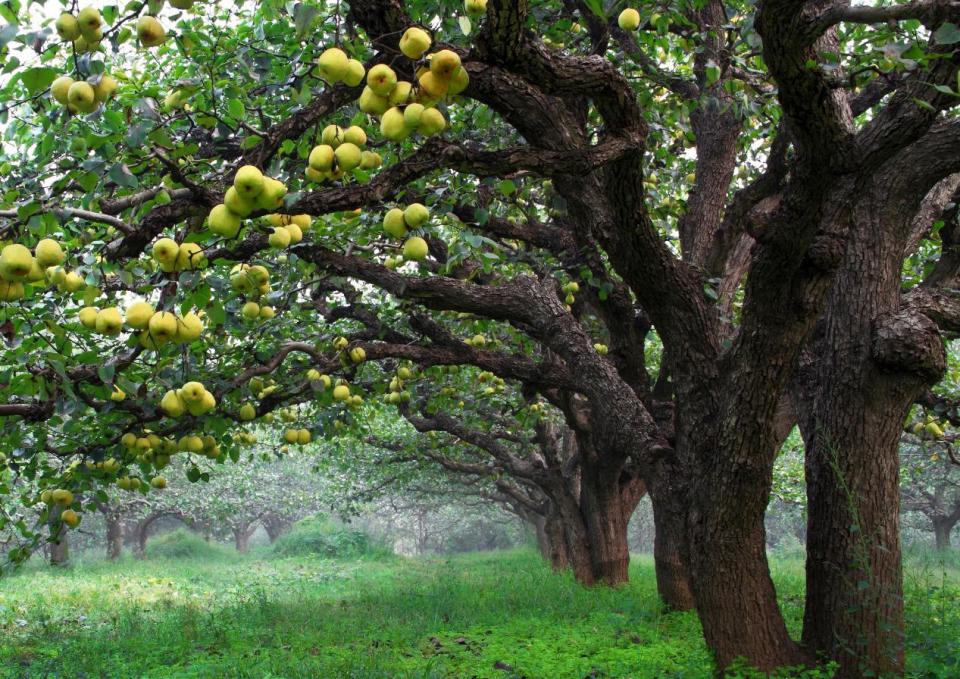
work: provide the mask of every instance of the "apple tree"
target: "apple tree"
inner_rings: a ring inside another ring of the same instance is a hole
[[[418,428],[470,440],[463,428],[502,441],[493,406],[464,422],[442,408],[432,412],[389,385],[411,372],[444,388],[439,366],[461,366],[468,381],[490,373],[565,427],[566,460],[576,467],[578,516],[589,536],[589,564],[596,581],[616,585],[627,577],[623,536],[639,483],[651,496],[659,536],[679,558],[658,560],[684,589],[660,586],[668,605],[694,607],[721,668],[740,655],[762,669],[835,658],[846,676],[901,672],[903,660],[897,465],[899,434],[910,406],[941,378],[944,362],[941,334],[957,329],[951,208],[960,164],[957,3],[946,0],[875,6],[837,2],[681,0],[634,8],[596,2],[357,0],[337,4],[264,2],[241,6],[180,1],[78,8],[56,18],[13,2],[0,42],[8,57],[3,78],[2,221],[3,335],[0,411],[10,470],[56,492],[72,522],[83,492],[134,477],[141,491],[177,455],[197,481],[216,460],[240,461],[254,425],[284,407],[293,421],[274,424],[288,446],[302,446],[363,419],[373,398],[384,397]],[[765,558],[764,519],[777,449],[795,421],[804,435],[810,512],[806,614],[799,644],[788,635]],[[922,276],[904,281],[904,262],[920,254],[921,263]]]

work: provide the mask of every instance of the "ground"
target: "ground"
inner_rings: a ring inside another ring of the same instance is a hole
[[[0,583],[0,678],[26,677],[269,678],[477,677],[507,679],[710,677],[712,666],[693,613],[664,613],[658,604],[651,558],[638,555],[631,565],[631,584],[619,590],[583,589],[567,575],[551,573],[535,553],[523,550],[437,558],[338,561],[313,558],[278,558],[263,550],[243,557],[225,552],[208,558],[124,560],[113,564],[91,558],[62,571],[34,565]],[[960,571],[934,559],[913,560],[906,574],[910,674],[916,677],[960,677]],[[777,558],[771,563],[786,614],[796,634],[802,610],[802,562]]]

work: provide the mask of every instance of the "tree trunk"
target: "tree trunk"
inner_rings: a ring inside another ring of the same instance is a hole
[[[917,229],[918,211],[926,213],[924,231],[939,211],[933,203],[948,200],[951,192],[939,189],[920,207],[925,193],[908,184],[914,165],[900,166],[893,162],[859,193],[860,203],[843,209],[855,222],[844,260],[831,289],[826,309],[799,364],[794,383],[802,398],[794,399],[805,444],[808,509],[806,588],[803,641],[808,650],[840,662],[839,678],[902,675],[904,667],[904,631],[900,531],[899,449],[902,426],[912,404],[927,386],[939,379],[945,367],[945,354],[936,324],[904,302],[901,292],[902,256]]]
[[[669,481],[667,477],[658,474],[657,479],[647,484],[650,495],[655,527],[654,542],[654,558],[658,592],[661,599],[668,608],[674,610],[688,610],[694,607],[693,595],[683,558],[681,546],[684,538],[684,526],[682,505],[672,489],[668,485]]]
[[[766,556],[763,505],[755,499],[766,495],[759,483],[747,492],[738,492],[741,485],[745,490],[749,485],[733,482],[727,492],[717,493],[720,497],[727,495],[735,498],[722,506],[704,502],[693,508],[689,522],[689,542],[686,556],[695,603],[708,647],[712,649],[719,667],[726,667],[740,655],[761,671],[770,671],[778,667],[803,664],[806,659],[788,633],[780,611]]]
[[[68,529],[65,524],[59,523],[59,527],[54,527],[54,522],[59,519],[62,510],[59,506],[55,506],[51,511],[51,541],[49,547],[49,561],[52,566],[64,566],[68,564],[69,560],[69,544]]]
[[[559,518],[551,511],[543,520],[542,532],[543,532],[546,550],[544,556],[550,563],[552,568],[556,571],[564,570],[570,567],[566,537],[563,525]]]
[[[580,510],[587,535],[592,572],[596,582],[610,586],[616,586],[628,582],[629,552],[627,533],[629,518],[635,505],[626,513],[617,478],[609,480],[603,472],[585,465],[581,470],[580,499]]]
[[[933,519],[933,526],[935,538],[935,545],[937,550],[942,551],[948,551],[951,547],[951,533],[955,524],[944,518]]]
[[[235,540],[235,547],[237,552],[242,554],[247,552],[249,547],[249,539],[255,530],[248,524],[242,524],[239,526],[232,528]]]
[[[119,517],[114,514],[108,512],[104,514],[107,532],[107,558],[110,560],[116,560],[121,556],[123,544],[123,528]]]
[[[552,495],[551,499],[555,509],[553,513],[552,530],[562,532],[562,536],[556,548],[563,553],[567,566],[571,569],[576,580],[586,586],[593,586],[597,581],[591,559],[590,544],[586,528],[577,501],[563,490]]]
[[[137,526],[136,535],[136,539],[134,545],[134,556],[139,559],[145,558],[145,548],[148,537],[148,529],[149,525],[142,522]]]
[[[807,448],[806,476],[808,489],[807,580],[803,641],[808,648],[824,651],[842,664],[841,677],[900,674],[903,668],[903,609],[899,521],[898,448],[903,411],[885,414],[872,409],[851,411],[849,400],[846,409],[840,409],[835,417],[844,423],[818,421],[822,433]],[[864,419],[848,420],[848,416],[864,415]]]
[[[292,524],[289,520],[273,516],[263,518],[262,523],[267,534],[271,545],[282,535],[287,532]]]
[[[676,450],[683,469],[694,469],[686,477],[683,497],[686,537],[681,547],[704,636],[719,668],[725,668],[741,656],[760,671],[769,672],[779,667],[800,665],[808,660],[798,644],[791,639],[779,607],[775,588],[770,575],[766,552],[765,516],[772,483],[773,463],[779,443],[774,425],[777,402],[759,393],[754,404],[745,392],[720,410],[712,405],[726,400],[716,392],[709,401],[679,403]],[[726,387],[732,391],[739,389],[735,381]]]

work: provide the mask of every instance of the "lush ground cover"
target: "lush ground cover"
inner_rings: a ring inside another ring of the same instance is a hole
[[[575,678],[592,677],[710,677],[711,663],[694,614],[661,612],[657,599],[651,559],[635,557],[629,586],[618,590],[585,590],[566,575],[552,573],[534,553],[525,551],[486,553],[449,558],[333,560],[307,556],[283,557],[262,550],[243,557],[217,550],[202,557],[125,559],[117,563],[81,559],[68,569],[52,570],[35,564],[0,582],[0,677],[243,677],[260,678],[418,677]],[[910,670],[913,677],[960,677],[960,569],[939,559],[914,559],[906,576]],[[772,563],[787,618],[798,632],[802,603],[802,563],[782,558]]]

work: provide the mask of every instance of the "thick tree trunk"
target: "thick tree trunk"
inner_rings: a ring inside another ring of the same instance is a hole
[[[262,522],[264,528],[267,533],[270,544],[272,544],[282,535],[287,532],[292,524],[289,520],[273,516],[269,517],[265,517]]]
[[[810,651],[840,662],[840,678],[901,675],[904,668],[904,632],[899,511],[899,449],[902,426],[912,404],[927,386],[941,377],[946,360],[938,329],[931,320],[903,303],[901,292],[901,265],[905,246],[914,238],[922,194],[907,184],[913,164],[901,167],[893,163],[860,193],[860,204],[853,206],[854,231],[841,268],[831,289],[826,311],[799,366],[794,385],[802,397],[795,400],[805,444],[808,505],[807,578],[803,642]],[[950,194],[945,189],[930,193],[934,203],[923,203],[927,227]]]
[[[683,563],[682,544],[685,534],[683,506],[679,499],[668,486],[669,478],[658,479],[648,485],[653,513],[655,530],[654,541],[654,558],[658,592],[661,599],[668,608],[674,610],[688,610],[694,607],[693,595],[685,564]]]
[[[580,499],[580,511],[586,531],[593,575],[596,582],[610,586],[615,586],[628,582],[629,552],[627,535],[628,523],[636,502],[628,507],[622,496],[618,479],[609,480],[602,470],[586,467],[581,470]]]
[[[790,637],[779,609],[775,589],[769,573],[763,517],[766,496],[760,480],[754,485],[732,481],[728,485],[716,478],[716,484],[728,486],[719,496],[729,495],[737,498],[724,505],[701,503],[692,510],[688,526],[690,535],[686,556],[695,602],[707,644],[713,650],[718,666],[725,667],[742,655],[754,666],[766,672],[778,667],[802,664],[807,659]]]
[[[562,533],[562,549],[567,565],[571,570],[576,580],[587,587],[596,584],[597,578],[592,565],[590,545],[586,526],[576,500],[563,492],[556,494],[551,498],[556,509],[553,521],[554,526],[558,526]]]
[[[106,537],[107,541],[107,558],[110,560],[116,560],[121,556],[123,544],[123,530],[121,521],[116,515],[109,513],[104,513],[106,525],[107,533]]]
[[[249,537],[253,534],[248,525],[243,525],[232,529],[235,540],[235,548],[238,553],[246,553],[248,550]]]
[[[69,540],[67,526],[61,523],[57,529],[53,525],[53,521],[59,518],[62,509],[58,507],[51,510],[51,529],[52,539],[49,546],[49,561],[52,566],[63,566],[68,564],[69,560]]]
[[[847,408],[838,411],[833,422],[818,421],[821,433],[807,447],[806,475],[808,487],[807,582],[803,642],[809,648],[825,652],[842,664],[841,677],[898,674],[903,670],[903,609],[899,521],[898,448],[905,408],[893,413],[849,407],[858,401],[847,401]]]
[[[139,559],[143,559],[145,556],[145,549],[148,536],[148,528],[149,524],[140,523],[137,527],[134,546],[134,556]]]
[[[689,404],[678,413],[676,449],[680,460],[696,469],[684,490],[686,539],[681,546],[704,636],[719,668],[723,669],[740,656],[765,673],[779,667],[800,665],[808,660],[799,645],[791,639],[779,607],[766,555],[765,515],[771,489],[773,464],[779,442],[774,426],[777,403],[761,394],[753,411],[730,413],[711,407],[709,403]],[[734,407],[746,409],[748,401],[736,398]],[[723,402],[719,395],[712,398],[713,403]]]
[[[539,551],[544,559],[550,563],[553,570],[558,571],[565,570],[570,567],[570,561],[567,552],[567,546],[563,523],[551,510],[546,516],[537,516],[534,523],[536,530]]]
[[[951,533],[954,527],[955,523],[943,518],[932,520],[935,538],[935,545],[937,550],[942,551],[948,551],[951,547]]]

